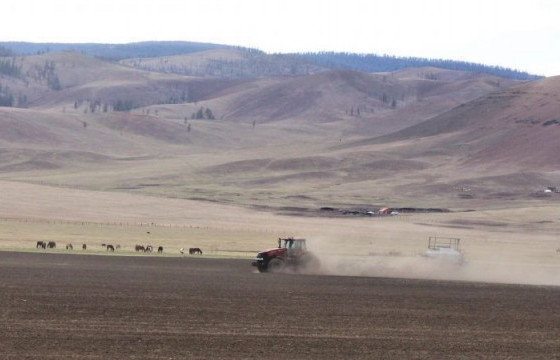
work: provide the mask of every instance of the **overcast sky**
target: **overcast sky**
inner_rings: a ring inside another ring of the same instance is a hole
[[[60,0],[15,0],[3,3],[0,24],[0,41],[124,43],[151,40],[178,40],[215,43],[258,48],[267,52],[338,51],[449,59],[503,66],[546,76],[560,75],[560,0],[316,0]]]

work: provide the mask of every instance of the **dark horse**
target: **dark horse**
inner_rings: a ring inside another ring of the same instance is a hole
[[[47,242],[41,241],[37,241],[36,248],[40,248],[45,249],[47,244],[45,243]]]
[[[145,249],[143,245],[136,245],[135,247],[135,251],[138,252],[142,251],[143,253]]]
[[[158,253],[163,253],[163,246],[159,246],[157,250]]]
[[[194,254],[198,254],[202,255],[202,250],[199,248],[189,248],[189,254],[194,255]]]
[[[56,243],[53,241],[49,241],[47,244],[47,248],[56,248]]]
[[[109,244],[106,245],[107,251],[111,251],[114,252],[115,250],[114,246]]]

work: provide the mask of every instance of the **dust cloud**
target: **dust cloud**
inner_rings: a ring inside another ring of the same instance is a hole
[[[307,270],[308,273],[327,275],[343,276],[384,277],[419,279],[461,281],[512,284],[545,285],[560,286],[560,260],[558,265],[552,265],[528,263],[514,263],[502,258],[492,262],[467,260],[461,264],[450,262],[443,259],[434,259],[425,257],[421,255],[413,256],[406,256],[398,254],[384,254],[353,256],[314,253],[320,260],[320,266]]]

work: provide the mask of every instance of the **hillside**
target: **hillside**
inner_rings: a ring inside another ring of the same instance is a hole
[[[464,208],[480,206],[497,206],[511,200],[525,205],[550,199],[533,196],[537,190],[557,183],[557,141],[558,77],[523,83],[484,74],[427,67],[372,74],[349,70],[326,70],[307,75],[234,79],[196,77],[150,71],[74,53],[49,53],[15,58],[13,65],[20,73],[1,76],[2,92],[13,92],[17,107],[0,107],[0,179],[103,191],[124,191],[167,197],[205,200],[248,206],[260,209],[315,211],[322,207],[361,208],[372,206]],[[230,49],[173,57],[168,60],[205,63],[209,56],[234,56]],[[476,189],[476,193],[462,194],[465,188]]]
[[[306,60],[280,54],[268,55],[261,52],[242,49],[215,49],[186,54],[170,56],[162,56],[147,58],[133,58],[121,60],[121,64],[149,71],[178,74],[182,75],[211,78],[246,79],[273,76],[288,76],[313,74],[327,69],[316,65]]]
[[[368,74],[346,70],[324,71],[313,75],[255,80],[248,86],[231,88],[210,100],[211,107],[218,109],[222,118],[230,120],[263,123],[280,120],[319,123],[343,122],[340,129],[348,135],[357,134],[381,135],[395,131],[430,118],[461,104],[498,89],[513,85],[512,81],[486,75],[443,70],[430,68],[425,68],[392,73]]]
[[[230,161],[216,167],[209,167],[203,171],[213,176],[220,184],[247,189],[275,190],[289,188],[292,197],[297,203],[318,206],[328,199],[333,203],[390,203],[402,206],[421,206],[428,203],[434,206],[473,207],[511,202],[531,203],[545,201],[554,201],[556,195],[544,195],[543,190],[549,186],[557,186],[560,182],[560,175],[557,171],[560,164],[558,159],[560,128],[557,114],[560,102],[559,78],[551,78],[502,89],[460,105],[449,111],[389,135],[366,140],[354,133],[354,140],[323,141],[324,148],[315,151],[310,147],[303,151],[294,151],[257,157],[241,161]],[[466,74],[444,72],[439,75],[441,79],[463,79],[477,88],[487,86],[488,82]],[[431,86],[423,93],[434,95],[448,93],[453,84],[446,87]],[[400,78],[418,82],[417,73],[399,73]],[[326,73],[315,75],[321,79]],[[305,149],[305,144],[294,148]]]
[[[199,76],[218,76],[230,78],[290,75],[314,73],[319,69],[353,70],[363,72],[391,72],[407,68],[434,67],[457,71],[478,72],[490,75],[525,81],[537,79],[541,77],[518,70],[506,68],[496,65],[492,66],[449,59],[433,59],[410,57],[399,57],[387,55],[326,52],[313,53],[267,54],[259,50],[226,45],[177,41],[151,41],[125,44],[106,44],[76,43],[72,44],[56,43],[0,42],[0,46],[17,55],[30,55],[53,52],[75,52],[113,61],[135,59],[127,64],[136,64],[145,69]],[[208,59],[206,64],[193,67],[181,60],[174,67],[153,58],[164,58],[196,53],[217,51],[227,50],[242,53],[243,59],[227,60],[220,56]],[[151,58],[145,62],[138,59]]]
[[[200,100],[219,89],[226,88],[235,82],[226,80],[210,79],[204,81],[194,78],[169,74],[153,73],[74,53],[53,53],[14,58],[14,62],[17,72],[12,75],[0,75],[0,79],[5,94],[14,97],[13,106],[40,108],[64,107],[68,110],[93,111],[101,111],[119,104],[126,104],[119,110],[128,110],[154,104],[192,102]]]
[[[412,57],[399,57],[388,55],[342,53],[330,52],[291,54],[293,56],[304,59],[317,65],[333,69],[346,69],[367,72],[391,72],[409,68],[430,67],[436,67],[442,69],[472,72],[478,72],[496,76],[503,77],[515,80],[535,80],[541,77],[523,71],[496,66],[491,66],[461,61],[457,61],[446,59],[431,59]]]
[[[480,74],[428,68],[403,70],[395,73],[369,74],[346,70],[319,71],[311,75],[268,77],[253,79],[230,79],[186,76],[147,71],[74,53],[50,53],[13,59],[17,72],[14,76],[0,75],[5,96],[13,99],[12,106],[82,113],[137,110],[146,111],[164,111],[169,116],[179,120],[190,117],[202,107],[211,110],[218,119],[249,123],[260,123],[295,119],[299,122],[323,123],[337,121],[346,121],[345,132],[355,128],[361,133],[365,131],[371,135],[388,133],[430,118],[459,104],[499,88],[513,85],[511,80]],[[218,56],[223,56],[230,60],[245,59],[245,52],[221,49],[164,59],[140,60],[136,61],[162,61],[170,66],[186,61],[194,67]]]
[[[466,164],[497,165],[502,164],[515,165],[520,168],[557,169],[560,164],[560,160],[557,155],[560,148],[560,144],[557,140],[560,135],[560,120],[558,112],[560,108],[560,77],[552,77],[534,82],[522,84],[487,95],[465,104],[429,120],[377,140],[385,142],[403,141],[413,139],[428,139],[434,146],[450,148],[459,145]]]

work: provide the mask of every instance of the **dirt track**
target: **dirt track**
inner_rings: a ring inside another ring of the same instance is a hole
[[[254,274],[247,260],[219,260],[215,259],[101,256],[0,252],[0,355],[2,359],[249,359],[340,359],[345,358],[444,359],[560,359],[560,287],[546,287],[373,278],[294,275],[282,274]]]

